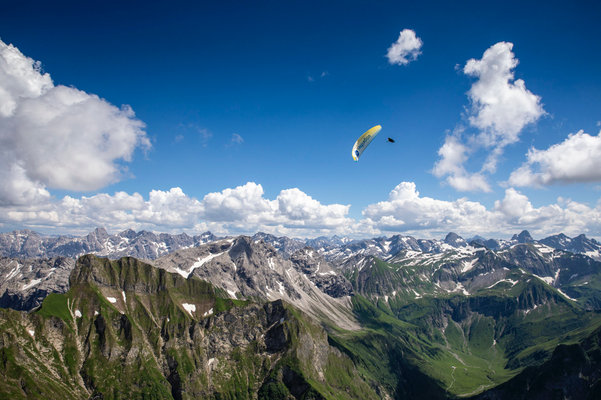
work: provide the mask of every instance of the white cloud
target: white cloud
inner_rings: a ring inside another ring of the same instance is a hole
[[[402,182],[390,192],[387,200],[370,205],[363,210],[363,219],[356,221],[347,217],[350,205],[332,204],[326,206],[297,188],[282,190],[274,200],[265,198],[262,186],[252,182],[238,187],[208,194],[200,201],[187,195],[179,187],[166,191],[152,190],[146,199],[138,193],[130,194],[121,191],[111,195],[102,193],[89,197],[74,198],[69,196],[57,201],[42,193],[37,192],[38,201],[24,205],[0,205],[0,226],[33,229],[46,233],[86,234],[98,226],[105,226],[111,233],[127,229],[196,234],[209,230],[218,235],[254,234],[259,231],[292,237],[307,237],[343,235],[359,238],[395,233],[410,234],[419,237],[441,237],[452,231],[468,237],[476,234],[502,238],[527,228],[535,236],[542,237],[562,232],[572,236],[583,233],[597,237],[601,236],[601,199],[595,207],[560,197],[556,203],[536,208],[527,197],[513,188],[507,188],[503,199],[496,201],[493,208],[488,209],[480,203],[465,198],[449,201],[420,196],[414,182]]]
[[[412,61],[416,60],[421,53],[420,50],[423,44],[422,40],[418,38],[413,30],[405,29],[400,32],[398,40],[391,45],[386,56],[388,59],[390,64],[405,65]]]
[[[465,232],[480,231],[488,231],[492,216],[481,204],[469,201],[465,198],[450,202],[419,196],[415,183],[411,182],[402,182],[391,191],[388,200],[371,205],[365,208],[363,215],[376,223],[377,227],[385,231],[421,231],[448,232],[452,230]]]
[[[575,134],[570,134],[564,142],[552,146],[545,150],[539,150],[532,148],[528,151],[526,163],[512,173],[508,181],[508,185],[519,186],[530,186],[539,187],[556,183],[601,182],[601,135],[592,136],[581,131]]]
[[[433,168],[432,173],[439,178],[447,176],[446,181],[449,185],[460,191],[474,191],[493,192],[486,180],[486,177],[480,173],[468,173],[462,165],[468,160],[468,154],[472,150],[462,143],[459,134],[455,134],[446,136],[444,145],[438,151],[440,158]]]
[[[486,50],[481,60],[470,59],[464,69],[464,73],[478,78],[469,91],[468,95],[472,103],[472,109],[469,121],[471,125],[481,130],[481,137],[486,146],[504,146],[516,142],[519,138],[519,134],[525,126],[536,121],[545,113],[540,102],[541,98],[533,94],[526,89],[524,80],[519,79],[514,81],[513,69],[517,66],[518,62],[512,51],[513,43],[501,42]]]
[[[345,217],[349,211],[350,205],[333,204],[331,205],[323,205],[319,202],[298,189],[294,188],[281,191],[276,200],[280,218],[284,219],[283,224],[290,226],[300,226],[317,229],[324,228],[335,228],[350,224],[351,220]]]
[[[601,236],[601,199],[595,208],[571,200],[559,199],[557,203],[535,208],[527,197],[512,188],[507,188],[504,199],[496,201],[493,209],[489,210],[483,205],[464,198],[453,201],[446,201],[420,196],[413,182],[402,182],[390,194],[388,200],[367,206],[363,211],[364,219],[375,230],[413,234],[420,237],[427,236],[441,236],[451,231],[458,232],[467,236],[476,234],[500,237],[505,237],[513,233],[526,229],[539,236],[546,236],[563,232],[569,235],[584,233]]]
[[[234,143],[240,144],[244,142],[244,139],[239,135],[235,133],[232,134],[231,142]]]
[[[264,199],[262,186],[249,181],[246,185],[231,189],[226,189],[219,193],[211,193],[205,196],[202,202],[203,211],[202,216],[205,220],[213,222],[225,222],[249,226],[280,226],[288,228],[319,229],[334,229],[340,226],[349,225],[353,222],[346,217],[350,207],[337,204],[323,205],[297,188],[282,190],[275,200]]]
[[[273,218],[276,206],[273,202],[263,198],[263,189],[261,185],[249,181],[246,185],[237,187],[233,189],[228,188],[220,192],[209,193],[202,200],[203,213],[204,218],[210,221],[217,222],[229,222],[255,224],[262,222],[274,221]]]
[[[21,99],[38,97],[48,90],[52,88],[53,84],[49,74],[41,74],[41,63],[24,56],[18,49],[11,45],[7,45],[0,40],[0,117],[8,117],[12,115],[16,109]]]
[[[528,198],[510,187],[505,193],[505,198],[501,201],[496,201],[494,209],[501,212],[503,216],[503,223],[508,226],[522,227],[542,236],[554,234],[562,232],[568,235],[574,235],[585,233],[597,236],[601,233],[601,202],[593,209],[587,205],[568,199],[559,198],[557,204],[534,208]]]
[[[521,133],[526,126],[535,122],[545,114],[539,97],[527,90],[523,79],[514,80],[514,68],[519,64],[512,51],[513,43],[500,42],[487,49],[480,60],[470,59],[462,71],[466,74],[478,78],[467,93],[471,103],[468,118],[469,125],[477,129],[478,133],[474,135],[467,134],[462,127],[452,135],[448,135],[439,151],[440,158],[432,171],[439,178],[447,176],[446,182],[457,190],[464,191],[491,191],[487,176],[496,172],[497,165],[505,147],[518,141]],[[486,159],[479,172],[469,173],[463,168],[470,155],[480,150],[486,152]]]
[[[0,201],[7,203],[21,203],[30,201],[32,191],[44,191],[46,186],[54,188],[82,191],[98,189],[121,179],[126,170],[118,161],[130,161],[136,148],[149,149],[150,143],[144,131],[144,123],[137,119],[129,106],[124,106],[120,109],[95,95],[89,94],[71,87],[54,86],[48,74],[41,74],[40,64],[25,56],[16,47],[0,42],[0,150],[2,157],[0,164],[0,176],[16,182],[4,182],[0,187]],[[5,189],[16,185],[26,189],[20,193],[10,193]]]
[[[194,126],[200,135],[202,139],[206,140],[210,139],[213,135],[213,133],[209,131],[209,130],[205,128],[201,128],[197,126]]]
[[[199,229],[212,231],[217,234],[228,234],[254,233],[258,231],[275,232],[307,236],[337,233],[341,229],[348,231],[354,221],[347,217],[350,206],[337,204],[323,205],[297,188],[282,190],[275,200],[265,198],[262,186],[251,181],[242,186],[208,194],[200,201],[187,195],[179,188],[173,188],[168,191],[154,190],[150,192],[147,201],[137,192],[132,195],[120,191],[112,195],[102,193],[89,197],[84,196],[79,199],[68,196],[59,201],[52,200],[48,193],[32,190],[31,195],[36,201],[27,204],[15,205],[0,204],[0,224],[42,227],[45,232],[52,231],[86,232],[103,225],[110,231],[129,229],[144,229],[161,232],[182,230],[199,233]]]

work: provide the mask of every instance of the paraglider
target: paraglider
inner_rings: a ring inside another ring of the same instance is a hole
[[[380,131],[382,126],[378,125],[369,130],[359,137],[359,138],[355,143],[352,150],[352,156],[354,161],[358,161],[359,158],[363,152]]]
[[[395,142],[392,138],[388,138],[388,140],[387,141],[391,143],[395,143]]]

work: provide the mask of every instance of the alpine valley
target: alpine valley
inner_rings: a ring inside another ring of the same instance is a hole
[[[601,243],[582,235],[572,238],[559,234],[535,241],[526,230],[507,241],[475,237],[466,240],[451,232],[443,240],[421,239],[400,235],[362,240],[336,237],[301,240],[264,234],[221,238],[208,232],[195,236],[126,231],[113,235],[101,227],[84,237],[45,237],[28,229],[0,235],[0,399],[298,399],[601,399]]]

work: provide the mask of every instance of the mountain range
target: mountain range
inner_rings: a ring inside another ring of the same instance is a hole
[[[128,256],[140,259],[152,260],[179,250],[198,246],[221,239],[209,232],[194,236],[185,234],[173,235],[164,233],[156,234],[145,231],[136,232],[130,229],[110,236],[104,228],[98,228],[84,237],[67,236],[43,236],[27,229],[0,234],[0,256],[23,258],[49,258],[62,256],[76,259],[85,254],[91,254],[112,259]],[[465,246],[472,242],[479,243],[493,250],[500,250],[522,243],[539,243],[556,249],[585,254],[594,259],[601,260],[601,243],[582,234],[574,238],[570,238],[563,234],[554,235],[537,241],[532,238],[528,231],[523,231],[508,240],[487,239],[477,236],[467,241],[451,231],[443,240],[431,239],[416,239],[411,236],[395,235],[390,238],[383,237],[369,239],[355,240],[345,237],[320,237],[313,239],[304,239],[280,237],[260,232],[252,236],[254,241],[262,240],[270,244],[287,259],[297,250],[307,246],[315,249],[330,261],[346,258],[359,252],[368,253],[381,258],[390,257],[402,250],[409,250],[438,253]]]
[[[101,228],[82,238],[45,238],[29,230],[0,235],[0,368],[2,397],[18,398],[297,399],[346,399],[477,398],[488,399],[575,398],[592,399],[601,397],[601,265],[598,242],[583,235],[571,239],[562,234],[535,241],[526,230],[507,241],[478,238],[467,241],[452,232],[443,240],[419,239],[403,235],[354,241],[347,238],[290,239],[259,233],[253,236],[218,238],[208,232],[200,236],[124,232],[110,236]]]

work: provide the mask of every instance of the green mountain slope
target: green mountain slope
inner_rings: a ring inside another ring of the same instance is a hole
[[[369,328],[371,334],[341,334],[333,340],[350,354],[362,371],[374,379],[384,382],[388,390],[398,398],[410,398],[416,393],[414,387],[428,387],[428,398],[464,397],[480,393],[501,384],[518,375],[526,368],[539,366],[551,358],[555,349],[560,345],[581,344],[601,323],[601,313],[588,310],[542,279],[491,252],[484,250],[478,256],[454,262],[443,256],[433,262],[406,264],[389,263],[376,259],[346,273],[357,292],[362,293],[353,300],[354,310],[361,318],[361,323]],[[474,282],[478,276],[481,282],[496,274],[503,274],[495,278],[490,286],[467,284],[472,294],[464,290],[442,291],[444,278]],[[575,268],[586,270],[588,261],[578,262],[568,258],[555,261],[564,269]],[[421,375],[410,380],[404,379],[409,371],[418,371]],[[587,280],[596,272],[589,267]],[[391,359],[402,360],[392,364]]]
[[[262,304],[219,298],[210,284],[193,277],[189,279],[158,269],[132,258],[111,261],[88,255],[79,259],[71,275],[69,293],[49,295],[38,310],[30,314],[0,309],[0,397],[16,399],[241,399],[377,399],[376,393],[359,375],[351,360],[329,344],[324,330],[300,312],[280,301]]]

